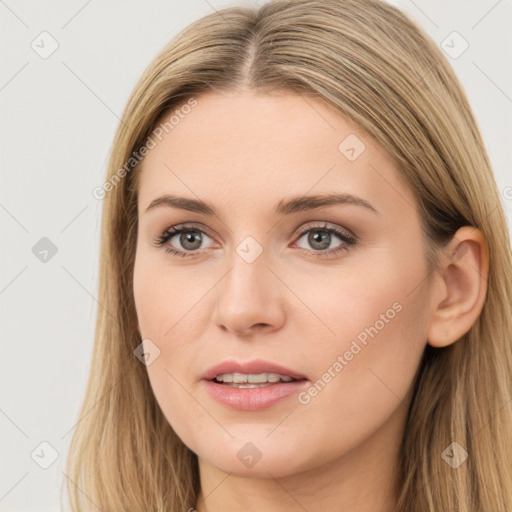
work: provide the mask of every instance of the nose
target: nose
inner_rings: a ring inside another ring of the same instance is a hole
[[[278,277],[275,268],[271,268],[264,252],[252,262],[247,261],[234,251],[229,270],[216,288],[216,306],[213,320],[221,329],[230,331],[238,336],[247,337],[257,333],[268,332],[279,329],[283,324],[285,315],[283,300],[285,287]]]

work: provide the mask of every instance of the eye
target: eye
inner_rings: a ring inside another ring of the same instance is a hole
[[[205,237],[210,238],[204,231],[194,226],[177,225],[179,226],[173,226],[165,231],[154,241],[157,246],[162,246],[166,252],[180,256],[187,257],[196,255],[202,247],[201,247]],[[174,238],[176,238],[177,242],[181,247],[176,248],[171,243]]]
[[[343,251],[347,250],[356,243],[356,237],[349,232],[333,225],[330,228],[326,222],[323,226],[314,226],[302,232],[298,240],[300,240],[306,236],[306,243],[313,248],[313,255],[320,257],[328,257]],[[328,250],[333,240],[333,236],[341,242],[332,249]],[[299,247],[310,252],[312,251],[309,248]]]

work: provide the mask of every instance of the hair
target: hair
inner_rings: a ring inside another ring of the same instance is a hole
[[[509,234],[500,197],[483,141],[464,91],[446,58],[425,31],[398,9],[380,0],[275,0],[258,7],[231,6],[205,16],[185,28],[165,46],[141,76],[127,103],[112,146],[104,190],[101,236],[98,307],[92,366],[79,420],[72,437],[66,469],[67,487],[73,512],[95,509],[137,512],[186,510],[195,506],[200,486],[197,457],[177,436],[159,408],[149,382],[146,368],[133,354],[140,342],[133,292],[133,275],[138,223],[137,198],[139,166],[133,156],[145,144],[161,117],[203,93],[249,90],[259,94],[281,91],[324,99],[379,144],[395,160],[399,175],[414,194],[425,240],[425,256],[435,269],[438,253],[462,225],[482,230],[490,255],[487,293],[482,311],[468,332],[446,348],[434,348],[427,344],[417,373],[400,451],[398,502],[396,512],[416,511],[503,512],[512,510],[512,414],[511,410],[512,262]],[[455,470],[443,460],[442,452],[455,441],[468,451],[468,459]]]

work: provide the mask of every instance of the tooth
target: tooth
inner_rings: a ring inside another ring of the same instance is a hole
[[[223,375],[219,375],[214,379],[219,382],[223,382]]]
[[[231,373],[228,373],[221,375],[223,382],[229,382],[227,383],[233,382],[233,374]]]
[[[249,377],[245,374],[238,373],[234,373],[233,376],[233,382],[236,383],[247,383],[247,377]]]
[[[249,374],[248,377],[248,382],[251,383],[262,383],[267,382],[267,376],[271,374],[262,373],[260,374]]]
[[[280,380],[280,376],[277,374],[273,373],[269,373],[268,375],[267,373],[267,378],[268,382],[277,382]]]
[[[285,375],[279,375],[280,379],[284,381],[285,382],[289,382],[293,380],[294,379],[290,377]]]

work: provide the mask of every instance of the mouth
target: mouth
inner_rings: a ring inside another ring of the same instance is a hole
[[[306,376],[296,371],[276,363],[259,359],[249,361],[241,362],[233,360],[224,361],[212,367],[203,374],[202,379],[226,385],[237,385],[254,384],[259,386],[272,385],[280,382],[285,383],[292,382],[298,380],[307,380]]]
[[[278,364],[262,360],[256,360],[241,362],[230,360],[216,365],[207,371],[202,378],[211,397],[224,406],[242,411],[253,411],[265,409],[272,407],[303,390],[310,383],[305,375]]]

